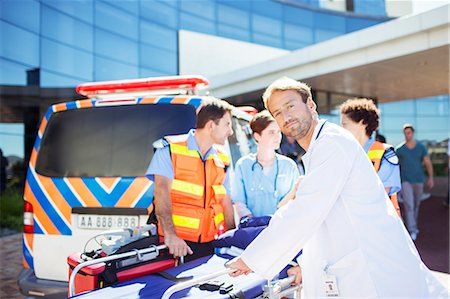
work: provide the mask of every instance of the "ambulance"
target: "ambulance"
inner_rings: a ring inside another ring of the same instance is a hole
[[[107,230],[145,225],[153,208],[153,182],[145,174],[154,152],[154,143],[166,135],[183,134],[195,127],[196,115],[204,100],[209,97],[204,91],[208,84],[207,78],[193,75],[88,83],[77,86],[77,92],[88,98],[71,102],[59,103],[50,107],[41,122],[29,163],[24,194],[23,269],[18,278],[19,287],[24,296],[59,298],[67,297],[68,275],[67,258],[71,253],[82,250],[86,243],[96,235]],[[234,133],[229,139],[226,147],[233,165],[241,156],[257,150],[249,126],[251,115],[235,107],[232,112],[232,124]]]

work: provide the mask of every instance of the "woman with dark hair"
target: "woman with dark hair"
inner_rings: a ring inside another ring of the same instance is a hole
[[[268,111],[264,110],[254,116],[250,124],[254,137],[258,144],[257,153],[244,156],[237,161],[235,168],[235,173],[232,186],[231,197],[234,203],[239,218],[246,216],[264,216],[273,214],[276,210],[279,203],[286,197],[286,199],[293,198],[296,190],[299,173],[296,163],[291,159],[275,152],[280,147],[281,139],[281,133],[277,124]]]
[[[401,188],[399,160],[392,145],[376,141],[372,138],[373,132],[377,130],[379,126],[379,111],[372,100],[360,98],[350,99],[343,103],[340,108],[341,114],[341,126],[351,132],[367,153],[375,168],[399,216],[400,216],[400,209],[398,204],[397,193]]]

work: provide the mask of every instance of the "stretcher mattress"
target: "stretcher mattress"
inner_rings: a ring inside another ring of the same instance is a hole
[[[129,299],[136,298],[161,298],[166,290],[177,282],[156,274],[152,274],[128,281],[112,286],[77,295],[71,298],[84,299],[93,299],[106,298],[110,299],[119,298],[125,298]],[[214,279],[233,284],[233,290],[227,294],[220,294],[219,291],[211,291],[201,290],[197,287],[193,287],[176,293],[170,298],[230,298],[230,294],[234,294],[239,298],[255,298],[263,293],[263,287],[268,281],[253,273],[246,276],[242,276],[234,278],[226,274]],[[233,257],[225,255],[212,255],[188,262],[182,265],[166,270],[165,272],[176,277],[198,277],[225,269],[224,264]]]

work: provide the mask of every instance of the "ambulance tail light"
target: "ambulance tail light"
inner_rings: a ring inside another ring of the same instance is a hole
[[[34,233],[34,226],[33,211],[33,207],[31,203],[27,201],[24,201],[24,205],[23,210],[24,211],[23,218],[23,227],[24,233]]]
[[[202,89],[208,86],[209,83],[207,79],[201,76],[195,75],[190,76],[173,76],[137,79],[123,80],[109,81],[85,83],[80,85],[76,88],[77,93],[86,96],[115,93],[120,93],[153,90],[181,89],[190,90]]]

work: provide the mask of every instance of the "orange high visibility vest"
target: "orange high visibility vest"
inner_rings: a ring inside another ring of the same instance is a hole
[[[173,222],[177,236],[185,240],[196,242],[208,242],[214,240],[217,236],[225,231],[225,225],[222,202],[226,195],[226,190],[223,185],[226,173],[226,169],[229,164],[229,156],[218,146],[213,146],[217,153],[209,155],[205,162],[202,160],[197,150],[189,150],[187,144],[188,133],[184,135],[165,137],[169,143],[171,156],[174,169],[174,177],[171,188],[172,212],[172,216]],[[159,234],[164,235],[161,228],[159,225]]]
[[[372,162],[374,166],[376,172],[378,173],[379,170],[381,165],[381,161],[383,157],[386,150],[393,147],[391,145],[379,142],[380,141],[375,141],[371,146],[367,154],[369,158]],[[400,209],[398,202],[398,200],[397,193],[394,193],[390,195],[390,199],[396,210],[398,215],[401,216]]]

